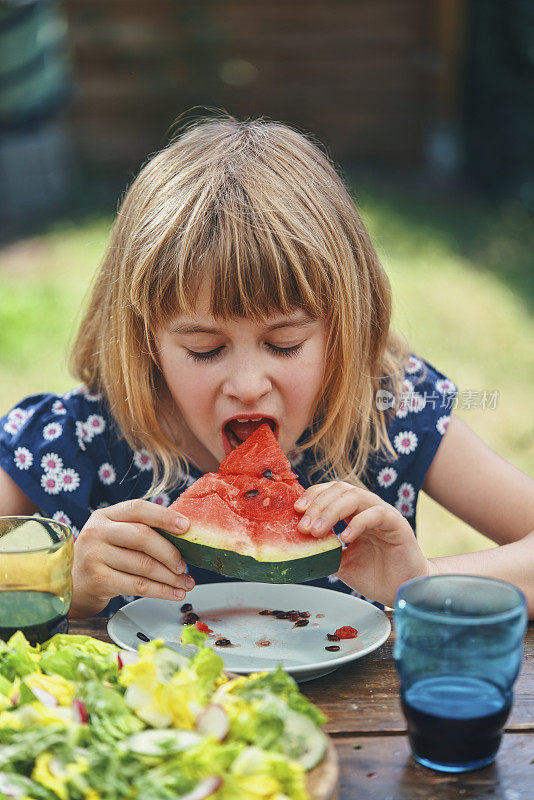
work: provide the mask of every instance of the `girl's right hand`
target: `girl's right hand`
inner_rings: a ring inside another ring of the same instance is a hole
[[[174,600],[183,600],[187,591],[194,587],[194,579],[184,573],[186,565],[176,547],[153,529],[157,527],[179,535],[185,533],[190,522],[175,511],[152,502],[137,499],[119,503],[93,512],[79,534],[74,546],[73,581],[73,599],[69,617],[89,617],[102,610],[111,598],[122,594]]]

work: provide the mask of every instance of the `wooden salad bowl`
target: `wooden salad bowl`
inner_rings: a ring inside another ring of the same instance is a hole
[[[339,765],[337,753],[330,737],[328,737],[328,749],[324,758],[317,766],[308,773],[307,778],[307,787],[311,800],[338,800],[339,776]]]
[[[311,800],[338,800],[339,776],[339,763],[337,753],[330,737],[326,734],[328,742],[328,749],[322,761],[308,773],[306,778],[307,790],[310,796]],[[225,675],[230,679],[242,677],[239,674],[225,671]]]

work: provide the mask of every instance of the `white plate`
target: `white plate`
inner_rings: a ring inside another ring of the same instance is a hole
[[[213,631],[209,638],[214,650],[222,656],[226,670],[242,674],[275,669],[279,664],[299,682],[326,675],[345,663],[358,659],[376,649],[386,641],[391,631],[390,621],[382,611],[366,601],[337,591],[303,585],[244,582],[226,582],[199,585],[189,592],[185,601],[193,604],[193,609]],[[140,643],[136,633],[140,631],[152,637],[179,643],[182,627],[181,602],[142,598],[127,604],[109,619],[107,629],[110,637],[118,646],[135,651]],[[262,609],[310,611],[309,625],[293,629],[294,622],[258,614]],[[351,625],[358,630],[358,638],[331,642],[325,635],[344,625]],[[228,638],[233,643],[231,647],[214,646],[217,638]],[[333,644],[340,645],[340,651],[332,652],[323,649]],[[270,646],[259,646],[260,639],[270,641]]]

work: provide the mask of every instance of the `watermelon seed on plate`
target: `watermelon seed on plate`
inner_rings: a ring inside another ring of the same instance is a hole
[[[327,639],[330,641],[339,641],[340,639],[339,635],[327,633]]]
[[[297,611],[292,611],[287,613],[287,619],[291,620],[292,621],[296,621],[300,619],[300,617]]]
[[[148,642],[150,641],[150,638],[145,634],[139,631],[136,633],[137,639],[138,637],[141,641]]]
[[[244,496],[247,498],[251,498],[256,496],[259,494],[259,490],[257,489],[251,489],[244,493]]]
[[[221,638],[215,641],[215,645],[224,647],[229,646],[232,644],[230,640],[226,638]]]
[[[302,611],[298,612],[301,617],[305,618],[309,618],[310,616],[310,612],[306,611]]]
[[[186,603],[182,605],[180,610],[183,612],[183,613],[192,611],[192,607],[193,608],[191,603]]]
[[[303,627],[308,625],[309,624],[309,620],[307,619],[298,619],[295,623],[293,627],[293,628],[298,627]]]
[[[333,652],[341,650],[339,645],[331,645],[325,647],[325,650],[329,651],[333,651]]]
[[[274,475],[272,471],[273,470],[267,469],[262,473],[264,475],[262,476],[268,479],[274,479]]]
[[[271,615],[272,612],[269,610],[263,610],[259,612],[259,615]]]
[[[190,624],[195,622],[199,620],[199,615],[193,612],[188,612],[185,617],[184,620],[185,624]]]

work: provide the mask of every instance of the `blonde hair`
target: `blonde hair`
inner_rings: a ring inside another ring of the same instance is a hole
[[[406,343],[390,329],[391,299],[389,282],[353,201],[330,161],[312,141],[284,124],[260,120],[243,122],[227,117],[199,120],[146,164],[125,194],[70,357],[73,374],[95,391],[103,392],[124,438],[133,449],[146,448],[154,464],[153,482],[147,496],[171,487],[188,464],[177,443],[171,440],[158,420],[158,396],[162,383],[152,331],[174,313],[192,314],[200,283],[207,277],[211,285],[211,314],[222,319],[245,318],[260,321],[275,311],[286,315],[299,307],[313,318],[326,320],[328,339],[323,392],[317,403],[308,439],[296,449],[313,448],[317,472],[362,486],[370,455],[380,451],[396,456],[387,433],[387,415],[375,405],[376,390],[386,388],[398,398],[409,353]]]

